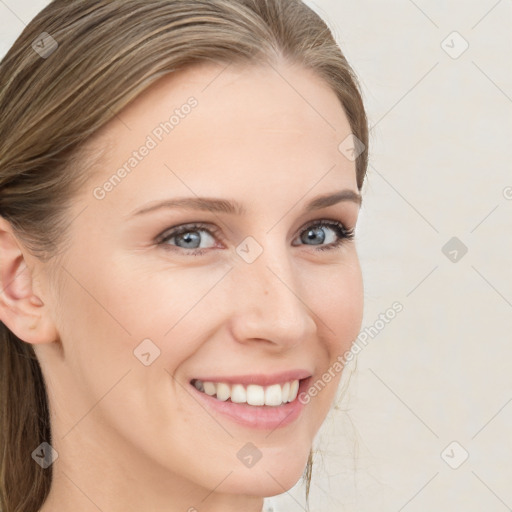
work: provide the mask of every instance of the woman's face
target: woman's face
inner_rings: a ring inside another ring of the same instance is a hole
[[[164,77],[124,109],[94,138],[99,145],[110,144],[110,151],[92,171],[90,181],[71,207],[70,243],[60,259],[44,302],[50,307],[59,336],[58,342],[35,347],[48,383],[53,416],[53,444],[61,467],[100,508],[110,503],[98,482],[119,489],[134,502],[148,503],[149,496],[173,494],[183,507],[200,507],[200,501],[214,489],[210,502],[222,493],[270,497],[291,488],[302,475],[313,440],[331,406],[341,374],[335,362],[351,345],[361,327],[363,288],[356,247],[334,224],[354,228],[358,215],[355,163],[337,148],[352,130],[335,93],[311,72],[297,67],[242,67],[202,64]],[[220,400],[228,387],[207,384],[201,392],[190,381],[238,383],[234,398],[259,403],[267,386],[308,378],[300,383],[301,398],[281,405],[283,388],[274,386],[266,394],[276,405],[251,405]],[[307,208],[315,198],[342,192],[342,200],[325,202],[320,208]],[[330,370],[319,392],[305,399],[308,388]],[[211,211],[199,207],[208,203],[198,198],[217,199]],[[179,208],[170,202],[187,198]]]

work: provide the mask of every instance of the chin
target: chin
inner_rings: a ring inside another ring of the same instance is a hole
[[[251,468],[244,468],[236,469],[226,481],[226,492],[236,494],[240,494],[263,497],[272,497],[283,493],[289,490],[297,483],[304,473],[306,466],[309,453],[309,448],[307,452],[303,457],[283,457],[281,457],[263,464],[263,458]]]

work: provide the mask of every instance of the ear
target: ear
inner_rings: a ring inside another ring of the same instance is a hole
[[[33,291],[34,280],[33,278],[35,259],[28,262],[29,253],[17,239],[9,222],[0,216],[0,320],[20,339],[31,344],[48,343],[57,340],[58,334],[48,309],[40,298]]]

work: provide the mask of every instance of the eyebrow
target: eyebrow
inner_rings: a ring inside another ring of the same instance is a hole
[[[223,213],[241,216],[247,214],[247,211],[243,205],[236,201],[216,198],[196,197],[190,197],[186,198],[176,198],[160,201],[149,205],[137,210],[133,214],[134,216],[149,213],[161,209],[168,209],[179,208],[193,210]],[[360,194],[350,189],[346,189],[335,193],[319,196],[308,203],[305,207],[306,212],[313,211],[331,206],[341,202],[348,201],[353,202],[360,206],[362,202],[362,198]]]

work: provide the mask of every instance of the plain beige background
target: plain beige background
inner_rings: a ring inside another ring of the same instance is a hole
[[[361,81],[371,127],[370,164],[357,236],[365,286],[365,312],[362,331],[367,333],[368,341],[358,355],[357,366],[343,399],[319,432],[311,492],[311,510],[321,512],[424,512],[428,511],[503,512],[512,508],[512,371],[512,163],[512,2],[508,0],[470,1],[416,0],[316,0],[307,2],[325,18]],[[0,56],[4,53],[31,18],[48,3],[41,0],[0,0]],[[268,501],[276,512],[303,511],[304,489],[299,483],[288,493]],[[386,323],[379,319],[398,301],[404,309]]]

